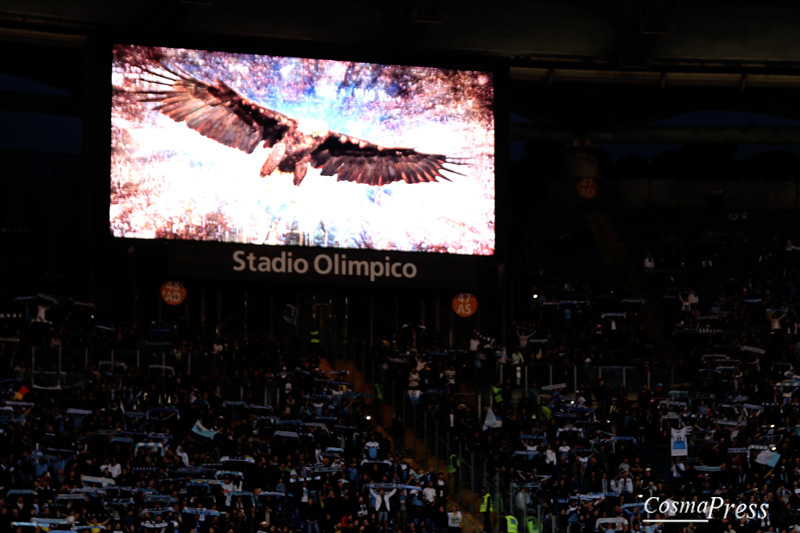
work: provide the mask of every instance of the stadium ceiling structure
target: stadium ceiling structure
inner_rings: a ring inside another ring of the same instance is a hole
[[[302,4],[252,0],[123,0],[115,2],[37,0],[25,2],[11,0],[0,5],[0,52],[4,58],[0,71],[60,88],[64,94],[35,95],[6,90],[1,101],[5,109],[80,115],[86,104],[91,66],[82,51],[98,31],[209,36],[217,39],[247,37],[271,42],[333,45],[372,51],[465,54],[502,59],[510,68],[507,110],[526,120],[513,123],[509,135],[516,140],[567,140],[584,134],[599,142],[720,142],[800,143],[800,129],[791,123],[800,119],[800,108],[793,100],[800,86],[800,4],[794,1],[774,0],[503,0],[493,3],[471,0],[341,0],[337,1],[305,0]],[[722,110],[769,114],[789,120],[777,127],[735,127],[719,125],[700,127],[655,127],[652,122],[695,110]]]

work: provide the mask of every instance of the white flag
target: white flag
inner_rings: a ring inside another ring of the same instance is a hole
[[[680,456],[688,456],[688,443],[686,439],[687,429],[686,427],[679,429],[671,429],[671,456],[675,457]]]

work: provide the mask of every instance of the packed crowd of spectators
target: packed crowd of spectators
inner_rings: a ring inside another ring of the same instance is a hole
[[[22,312],[1,315],[0,353],[5,361],[0,389],[0,426],[4,453],[0,455],[0,531],[91,530],[177,532],[314,532],[443,531],[456,510],[446,506],[448,487],[436,473],[416,472],[371,420],[373,396],[356,393],[345,372],[321,370],[318,358],[295,356],[274,344],[242,340],[174,343],[175,332],[159,327],[118,329],[81,327],[81,306],[40,295],[15,302]],[[94,346],[139,347],[142,357],[139,366],[117,360],[95,361],[76,372],[59,371],[68,348],[88,343]],[[225,396],[231,382],[270,384],[268,397],[237,389],[236,400]],[[192,371],[185,360],[174,358],[182,350],[194,353]],[[34,338],[39,349],[35,360],[28,342]],[[156,351],[170,350],[169,360]]]
[[[689,222],[684,232],[661,228],[655,239],[649,234],[641,281],[646,294],[631,294],[630,285],[618,280],[552,277],[542,268],[532,278],[528,306],[501,342],[478,331],[459,351],[443,351],[400,342],[385,355],[387,376],[407,375],[407,402],[424,412],[426,424],[436,423],[468,451],[475,452],[488,464],[489,477],[483,481],[503,514],[532,515],[543,522],[537,526],[572,533],[601,530],[645,531],[713,529],[720,531],[787,531],[800,528],[800,422],[795,371],[800,344],[796,311],[799,257],[790,239],[779,232],[763,230],[774,223],[753,214],[731,218],[702,217],[703,223]],[[655,358],[653,322],[664,330],[671,343]],[[627,381],[620,372],[605,372],[606,365],[626,365]],[[474,389],[482,390],[482,413],[476,413]],[[647,304],[656,320],[649,323],[642,317]],[[569,369],[563,374],[547,374],[550,366]],[[501,516],[494,527],[505,526]]]
[[[452,502],[470,488],[487,529],[505,529],[505,515],[517,515],[526,531],[581,533],[596,531],[791,531],[800,528],[800,474],[797,359],[800,341],[796,311],[797,250],[787,237],[752,230],[759,215],[749,214],[744,226],[741,217],[685,232],[665,230],[649,240],[640,280],[646,294],[637,294],[625,280],[535,273],[515,323],[505,332],[476,332],[455,350],[444,349],[438,335],[421,325],[407,324],[373,354],[376,397],[355,393],[346,375],[320,370],[319,360],[297,357],[298,348],[238,339],[206,345],[196,339],[153,338],[159,328],[102,331],[84,324],[77,306],[64,314],[51,301],[36,301],[34,312],[0,318],[4,367],[2,429],[6,452],[0,459],[2,529],[14,523],[69,528],[160,531],[443,531],[459,523]],[[68,344],[159,348],[165,341],[173,352],[195,354],[194,366],[160,364],[156,354],[137,365],[108,361],[79,369],[80,380],[47,387],[46,373],[61,375],[44,348],[33,369],[24,345],[49,346],[50,353]],[[461,453],[449,472],[416,473],[404,459],[405,427],[413,419],[437,426],[436,436]],[[389,402],[396,412],[387,438],[367,416],[376,402]],[[663,328],[671,343],[656,347],[657,327]],[[269,384],[269,396],[253,393],[258,383]],[[235,398],[229,394],[231,383],[243,384]],[[29,381],[39,371],[38,387]]]

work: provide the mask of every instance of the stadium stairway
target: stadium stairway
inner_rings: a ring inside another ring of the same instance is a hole
[[[376,398],[373,411],[375,417],[374,424],[377,430],[395,446],[391,433],[387,428],[391,428],[393,409],[391,405],[379,399],[375,385],[366,381],[363,371],[359,370],[352,359],[335,359],[331,362],[327,359],[321,357],[319,368],[323,371],[337,371],[346,370],[356,392],[370,394]],[[437,458],[434,451],[426,448],[424,440],[416,436],[412,427],[405,425],[405,448],[402,455],[415,472],[448,472],[446,458]],[[464,516],[467,528],[463,531],[486,532],[482,529],[483,517],[471,513],[471,509],[478,510],[480,505],[480,494],[470,490],[467,483],[461,482],[460,493],[460,501],[456,501],[452,496],[457,490],[457,479],[453,476],[447,475],[451,496],[448,501],[457,505]],[[497,516],[493,521],[497,523]]]
[[[641,312],[642,324],[648,337],[653,345],[656,363],[669,364],[675,364],[680,360],[670,335],[668,335],[653,304],[648,298],[647,291],[642,280],[641,272],[635,268],[620,238],[616,229],[604,213],[588,211],[584,213],[584,218],[593,235],[597,247],[600,251],[606,266],[609,272],[620,275],[624,281],[631,297],[642,298],[646,300]]]

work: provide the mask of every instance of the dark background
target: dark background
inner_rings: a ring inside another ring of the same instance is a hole
[[[800,5],[784,1],[638,0],[461,2],[441,0],[263,2],[250,0],[188,0],[100,2],[43,0],[28,2],[7,1],[0,5],[0,272],[3,299],[35,292],[58,293],[96,302],[110,320],[166,319],[239,331],[271,322],[276,309],[288,302],[300,303],[307,317],[324,302],[347,307],[359,300],[363,321],[426,321],[447,328],[449,299],[459,291],[474,291],[485,305],[469,325],[500,326],[510,319],[530,275],[549,260],[543,246],[563,212],[663,209],[782,210],[791,216],[800,204],[800,176],[797,90],[800,85]],[[193,276],[170,268],[170,244],[112,240],[107,236],[108,166],[107,122],[109,38],[134,41],[343,58],[440,60],[490,64],[507,74],[498,94],[498,255],[490,265],[454,260],[452,282],[426,288],[233,281]],[[188,305],[170,309],[160,302],[158,288],[169,279],[184,279],[189,293]],[[590,201],[577,196],[577,181],[584,176],[596,179],[599,194]]]

